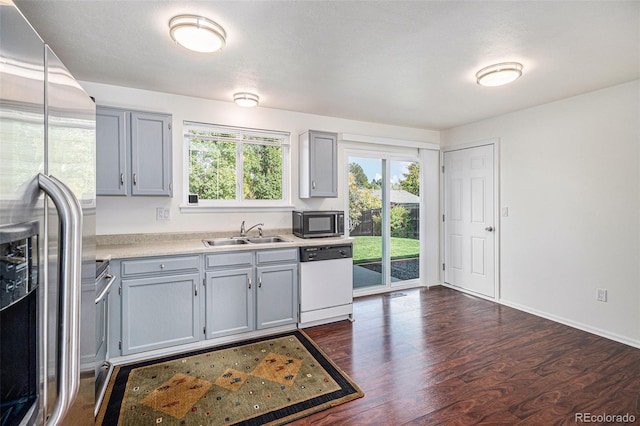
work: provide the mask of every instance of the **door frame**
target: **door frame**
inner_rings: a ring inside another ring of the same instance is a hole
[[[500,285],[500,247],[501,235],[500,182],[500,142],[499,138],[491,138],[477,141],[449,146],[441,148],[440,153],[440,205],[441,219],[445,214],[445,185],[444,154],[447,152],[456,151],[490,145],[493,146],[493,152],[494,168],[493,172],[494,182],[493,188],[494,192],[494,232],[495,236],[494,245],[494,297],[489,297],[457,287],[445,283],[443,270],[446,258],[445,243],[446,238],[444,221],[440,219],[440,267],[439,271],[441,284],[447,287],[489,300],[496,301],[501,300]]]

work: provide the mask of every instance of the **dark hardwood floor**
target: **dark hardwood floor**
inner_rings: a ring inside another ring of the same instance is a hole
[[[611,424],[620,419],[610,418],[598,423],[597,415],[635,415],[635,424],[640,425],[640,350],[525,313],[443,287],[404,291],[400,297],[374,296],[356,299],[354,306],[355,323],[346,321],[305,329],[306,333],[364,390],[365,397],[299,420],[293,425],[468,425],[477,424],[500,425],[545,425],[581,424],[575,413],[591,413],[590,424]]]

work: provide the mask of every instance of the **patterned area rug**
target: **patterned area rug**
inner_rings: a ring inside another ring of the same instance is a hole
[[[283,424],[305,416],[364,396],[363,392],[326,356],[304,332],[296,331],[154,360],[115,367],[95,424],[104,426],[169,425],[270,425]]]

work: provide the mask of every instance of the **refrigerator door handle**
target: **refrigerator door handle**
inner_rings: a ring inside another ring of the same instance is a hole
[[[59,258],[62,262],[59,271],[58,283],[61,296],[61,305],[59,312],[58,363],[59,367],[58,396],[51,415],[47,421],[47,425],[56,425],[61,423],[78,392],[80,376],[80,353],[79,349],[80,329],[81,270],[82,266],[82,210],[79,202],[69,188],[55,177],[38,174],[38,180],[39,186],[52,200],[57,210],[60,221],[61,237]]]

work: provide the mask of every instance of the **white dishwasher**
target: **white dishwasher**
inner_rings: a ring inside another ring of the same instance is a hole
[[[306,327],[346,319],[353,320],[353,275],[352,248],[351,244],[341,244],[337,245],[320,245],[300,248],[300,267],[299,271],[300,283],[300,314],[299,327]]]

